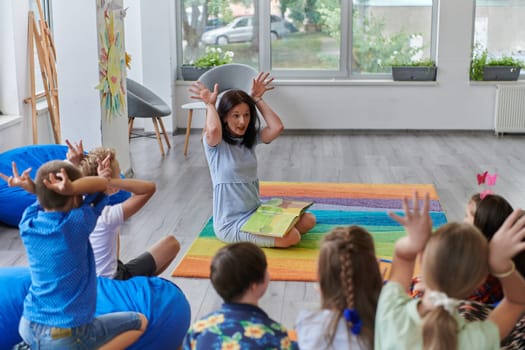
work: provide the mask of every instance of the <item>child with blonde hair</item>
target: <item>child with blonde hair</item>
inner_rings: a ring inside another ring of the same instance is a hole
[[[512,257],[525,249],[525,218],[520,210],[516,210],[508,217],[489,243],[479,230],[470,224],[462,223],[451,223],[441,226],[433,235],[431,231],[432,224],[429,214],[429,195],[425,196],[422,209],[416,192],[412,201],[413,207],[409,210],[409,201],[405,198],[403,203],[405,215],[401,216],[391,212],[391,217],[405,227],[407,234],[396,242],[394,257],[390,281],[382,289],[378,304],[376,319],[375,349],[499,349],[500,340],[507,336],[525,310],[525,280],[516,270]],[[484,281],[489,271],[501,281],[504,291],[505,297],[491,313],[486,321],[466,322],[457,311],[458,301],[465,298]],[[407,292],[414,270],[416,257],[422,253],[422,274],[426,287],[425,293],[422,299],[411,299]]]
[[[321,297],[321,310],[313,311],[304,311],[299,314],[296,324],[299,348],[304,349],[373,349],[374,327],[377,302],[383,282],[375,252],[373,239],[369,232],[358,226],[348,227],[337,227],[325,236],[321,244],[318,262],[318,278]]]
[[[119,231],[124,222],[144,207],[156,191],[155,182],[137,179],[127,179],[125,190],[131,192],[131,196],[122,202],[112,205],[108,205],[104,208],[90,237],[90,241],[93,248],[97,270],[97,275],[115,279],[124,280],[137,276],[158,276],[166,269],[176,256],[180,248],[180,244],[173,235],[168,235],[162,238],[146,251],[128,262],[124,263],[119,259],[119,246],[120,238]],[[111,148],[98,147],[92,150],[79,161],[79,166],[84,175],[98,175],[108,179],[119,179],[121,172],[119,163],[116,157],[116,151]]]

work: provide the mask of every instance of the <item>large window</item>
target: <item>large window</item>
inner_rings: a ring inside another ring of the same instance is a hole
[[[205,51],[206,47],[217,47],[234,52],[234,62],[249,64],[260,70],[271,71],[276,77],[307,78],[383,78],[389,76],[392,63],[404,63],[421,59],[435,59],[435,29],[437,0],[230,0],[179,0],[181,36],[179,42],[181,46],[179,62],[190,63]]]
[[[486,50],[490,58],[500,58],[504,56],[510,56],[525,61],[525,26],[522,21],[525,17],[525,0],[476,0],[475,24],[474,37],[474,50],[479,53]]]

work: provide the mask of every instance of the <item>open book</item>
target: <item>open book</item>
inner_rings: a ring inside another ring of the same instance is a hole
[[[261,204],[248,220],[241,228],[242,231],[260,235],[275,237],[283,237],[297,222],[304,211],[313,204],[313,202],[309,202],[290,200],[278,198],[274,198]]]

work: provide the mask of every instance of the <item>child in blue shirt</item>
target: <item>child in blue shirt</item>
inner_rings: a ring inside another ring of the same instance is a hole
[[[11,186],[18,186],[37,194],[38,201],[26,209],[19,226],[21,237],[25,247],[31,273],[31,286],[24,302],[23,312],[19,327],[20,334],[26,343],[33,349],[123,349],[134,343],[143,333],[147,326],[147,320],[144,315],[134,312],[120,312],[95,317],[97,287],[95,265],[92,248],[89,242],[89,235],[95,226],[97,219],[107,202],[107,197],[101,193],[109,187],[119,189],[125,180],[119,179],[108,180],[101,177],[82,177],[80,171],[66,161],[51,161],[39,167],[35,183],[29,176],[29,168],[19,175],[15,164],[13,162],[13,176],[0,175]],[[83,199],[82,194],[96,194],[96,195]]]

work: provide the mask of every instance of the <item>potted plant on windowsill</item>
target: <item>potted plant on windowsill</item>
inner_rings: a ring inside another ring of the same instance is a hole
[[[422,60],[413,61],[405,63],[392,63],[392,75],[394,81],[435,81],[437,73],[437,67],[434,60],[427,59],[420,59]]]
[[[525,66],[524,62],[509,56],[504,56],[500,58],[489,58],[488,52],[485,50],[473,55],[470,67],[470,80],[477,81],[514,81],[518,80],[520,74],[521,68]]]
[[[203,55],[198,58],[192,63],[188,64],[182,64],[181,69],[182,76],[184,80],[189,80],[193,81],[198,80],[201,75],[208,70],[216,66],[227,64],[232,62],[234,55],[232,51],[224,51],[223,53],[222,48],[206,47],[204,55]]]

